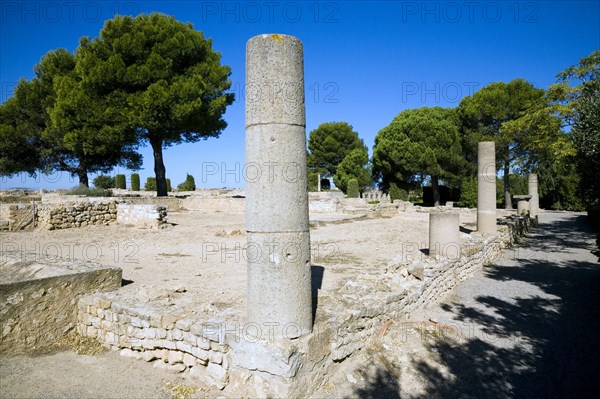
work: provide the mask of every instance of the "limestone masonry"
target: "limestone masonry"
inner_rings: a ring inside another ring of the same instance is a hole
[[[41,264],[35,252],[14,252],[4,251],[0,257],[0,325],[2,326],[0,344],[0,354],[36,353],[37,348],[44,347],[58,340],[75,329],[77,322],[77,303],[80,296],[98,291],[115,290],[121,286],[121,269],[97,264],[85,261],[69,261],[57,258],[55,262],[49,262],[47,258]]]

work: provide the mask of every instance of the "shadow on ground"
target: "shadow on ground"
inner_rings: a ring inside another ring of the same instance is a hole
[[[551,224],[542,224],[533,232],[525,245],[537,250],[527,252],[529,256],[515,260],[500,259],[496,265],[486,267],[485,276],[491,279],[529,283],[538,287],[547,295],[543,297],[528,296],[507,301],[493,296],[480,296],[474,299],[477,303],[486,307],[488,311],[484,313],[480,309],[459,304],[443,305],[444,309],[453,313],[455,320],[480,326],[484,334],[475,334],[456,341],[439,338],[429,340],[424,344],[428,350],[437,349],[438,362],[450,371],[451,376],[441,374],[437,369],[422,361],[413,361],[412,366],[425,382],[425,393],[414,398],[600,398],[600,264],[577,260],[575,255],[569,255],[569,248],[582,248],[590,249],[589,240],[594,238],[595,234],[582,216],[569,215]],[[355,398],[400,398],[398,382],[382,367],[367,387],[355,391]],[[498,338],[509,341],[511,345],[494,345]]]

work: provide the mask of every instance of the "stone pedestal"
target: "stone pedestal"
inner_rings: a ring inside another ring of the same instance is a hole
[[[517,204],[517,214],[520,216],[527,216],[529,213],[529,201],[525,200],[519,200]]]
[[[274,338],[293,338],[309,333],[312,326],[311,275],[308,211],[304,87],[303,49],[300,41],[292,36],[274,34],[263,34],[248,40],[246,58],[247,65],[246,130],[246,226],[248,234],[247,252],[248,270],[248,295],[247,302],[248,322],[256,324],[261,330],[274,331]]]
[[[478,142],[478,193],[477,216],[477,228],[480,233],[485,234],[496,234],[497,230],[496,213],[496,174],[495,151],[495,143],[490,141],[488,142]]]
[[[529,207],[530,217],[537,220],[539,213],[539,204],[538,183],[537,174],[530,174],[528,178],[528,194],[532,196],[529,202]]]
[[[442,256],[456,259],[460,257],[460,237],[459,214],[451,212],[434,212],[429,214],[429,256]]]

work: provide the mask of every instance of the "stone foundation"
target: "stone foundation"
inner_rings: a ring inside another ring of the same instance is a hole
[[[83,227],[90,225],[107,225],[117,219],[117,201],[103,202],[89,202],[84,202],[67,203],[51,204],[42,204],[38,206],[36,214],[39,225],[49,230],[70,228]]]
[[[98,291],[118,289],[121,285],[121,269],[82,261],[67,261],[58,259],[52,263],[39,263],[35,253],[23,252],[2,252],[0,259],[0,320],[1,329],[0,353],[7,354],[35,352],[61,338],[77,326],[77,304],[80,296]]]
[[[167,208],[163,206],[152,205],[146,204],[142,205],[128,204],[117,204],[116,221],[121,224],[131,225],[136,227],[156,229],[163,227],[167,222]]]
[[[17,204],[0,204],[0,231],[15,231],[34,227],[34,219],[32,216],[35,212],[36,205],[34,203],[28,204],[19,203]]]

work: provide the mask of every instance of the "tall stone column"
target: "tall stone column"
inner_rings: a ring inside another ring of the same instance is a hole
[[[429,214],[429,255],[433,257],[437,255],[456,259],[460,257],[461,252],[460,243],[460,234],[459,217],[458,213],[450,212],[433,212]]]
[[[246,75],[247,92],[246,97],[246,213],[248,280],[247,313],[249,323],[254,323],[262,333],[262,337],[293,338],[309,333],[312,328],[311,274],[307,182],[303,50],[301,41],[291,36],[275,34],[263,34],[252,38],[247,43],[246,62],[247,66]]]
[[[537,174],[530,174],[528,177],[528,194],[531,195],[531,199],[529,201],[529,207],[530,217],[537,220],[539,213],[539,204],[538,183]]]
[[[495,151],[495,143],[492,141],[478,142],[478,191],[477,214],[477,228],[480,233],[485,234],[496,234],[497,230],[496,211],[496,174]]]

